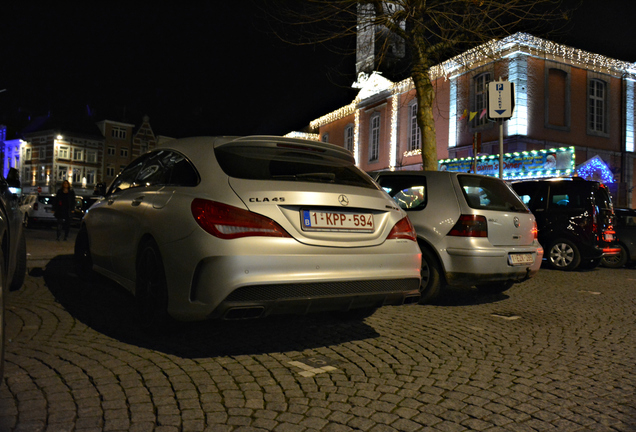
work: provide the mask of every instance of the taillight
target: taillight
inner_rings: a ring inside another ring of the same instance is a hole
[[[406,239],[414,241],[417,241],[417,235],[414,228],[411,223],[407,216],[398,221],[392,229],[387,238],[388,239]]]
[[[216,237],[224,239],[233,239],[242,237],[257,236],[282,237],[290,237],[290,235],[279,225],[274,221],[266,217],[232,206],[212,201],[197,198],[193,200],[191,207],[191,211],[198,224],[207,232]]]
[[[536,221],[535,222],[534,220],[532,229],[533,239],[537,240],[538,238],[538,229]]]
[[[458,221],[447,235],[453,236],[470,237],[488,237],[487,222],[485,216],[477,215],[461,215]]]

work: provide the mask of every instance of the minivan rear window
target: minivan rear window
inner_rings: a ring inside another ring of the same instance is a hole
[[[217,158],[222,169],[228,176],[242,179],[259,180],[293,181],[326,183],[357,186],[366,188],[377,189],[375,184],[368,175],[356,167],[351,160],[335,157],[315,151],[284,147],[262,147],[233,145],[220,147],[214,150]]]
[[[493,177],[486,177],[462,175],[458,175],[458,180],[465,198],[470,208],[502,211],[525,212],[530,212],[519,198],[504,181]]]

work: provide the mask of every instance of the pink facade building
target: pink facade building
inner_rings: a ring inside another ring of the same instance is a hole
[[[616,204],[631,207],[636,200],[634,172],[636,165],[634,140],[635,116],[634,82],[636,78],[636,64],[609,58],[555,43],[523,33],[518,33],[507,38],[477,47],[436,66],[430,72],[436,91],[433,110],[436,128],[437,153],[439,160],[475,157],[473,142],[480,143],[479,157],[499,154],[499,124],[483,114],[488,103],[487,92],[488,82],[502,80],[514,83],[515,108],[512,118],[503,122],[503,153],[530,152],[555,148],[574,147],[576,169],[558,174],[578,175],[601,180],[610,186]],[[400,82],[392,82],[377,72],[369,74],[361,73],[353,86],[360,89],[356,98],[348,105],[312,121],[309,126],[318,139],[342,146],[352,151],[359,167],[366,171],[421,169],[421,135],[415,119],[416,104],[414,87],[410,78]],[[554,172],[545,171],[537,176],[554,176]]]

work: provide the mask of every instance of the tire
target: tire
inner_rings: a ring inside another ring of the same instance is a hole
[[[16,265],[12,280],[9,286],[9,291],[16,291],[20,289],[24,283],[25,278],[27,269],[27,252],[25,235],[21,231],[18,241],[16,261]]]
[[[618,246],[620,250],[619,254],[615,256],[601,257],[601,263],[604,267],[613,268],[621,268],[626,264],[628,259],[628,255],[626,250],[623,246],[619,244]]]
[[[547,256],[549,265],[554,269],[569,271],[573,270],[579,267],[581,260],[580,253],[577,246],[572,242],[566,239],[561,238],[556,240],[551,243],[547,250],[548,251]]]
[[[483,293],[494,294],[503,293],[514,285],[514,282],[510,281],[502,281],[498,282],[493,282],[486,284],[480,284],[475,286],[479,291]]]
[[[418,304],[424,304],[432,302],[438,298],[442,288],[441,268],[438,261],[426,247],[421,246],[422,257],[421,272],[420,299]]]
[[[76,237],[74,248],[74,257],[76,270],[80,276],[87,278],[91,276],[93,271],[93,265],[88,234],[86,227],[83,224],[80,228]]]
[[[139,252],[136,267],[136,287],[135,294],[137,310],[137,317],[140,327],[146,330],[158,330],[162,328],[167,324],[168,320],[167,308],[168,304],[168,296],[167,285],[163,262],[157,244],[152,239],[142,244]]]

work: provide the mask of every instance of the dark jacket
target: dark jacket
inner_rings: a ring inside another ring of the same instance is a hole
[[[72,188],[65,194],[61,188],[57,191],[54,203],[54,216],[58,219],[66,219],[70,218],[75,205],[75,193]]]

